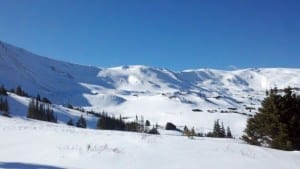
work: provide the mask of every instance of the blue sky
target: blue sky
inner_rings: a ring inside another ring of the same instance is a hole
[[[292,67],[299,68],[300,62],[300,1],[280,0],[198,0],[192,1],[186,0],[152,0],[148,1],[138,0],[50,0],[0,0],[0,40],[16,45],[43,56],[88,65],[107,67],[123,65],[140,64],[158,67],[163,67],[175,70],[181,70],[191,68],[212,68],[223,69],[257,67]]]

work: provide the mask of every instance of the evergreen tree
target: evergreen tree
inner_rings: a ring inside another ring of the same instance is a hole
[[[208,137],[214,137],[223,138],[227,137],[227,134],[223,124],[223,121],[221,125],[220,126],[219,120],[217,120],[214,122],[213,131],[211,132],[209,132],[205,135]]]
[[[214,124],[213,133],[213,137],[221,137],[222,133],[221,135],[221,127],[219,123],[219,120],[216,120]]]
[[[7,95],[7,91],[4,86],[5,85],[1,85],[0,90],[0,95],[8,96]]]
[[[146,119],[145,126],[151,126],[150,122],[151,121],[147,120]]]
[[[9,111],[9,107],[8,103],[7,98],[5,98],[4,103],[4,112],[8,113]]]
[[[278,89],[274,88],[269,91],[267,97],[263,101],[258,113],[253,117],[248,120],[247,125],[245,130],[245,134],[242,138],[247,142],[251,144],[258,145],[266,145],[270,147],[275,148],[286,150],[300,150],[300,97],[293,93],[291,88],[283,89],[284,93],[280,94]]]
[[[67,108],[72,109],[73,109],[75,108],[71,105],[73,104],[68,103],[67,106]]]
[[[52,103],[48,98],[44,97],[43,96],[42,102],[50,104],[52,104]]]
[[[67,123],[67,125],[73,126],[74,124],[72,119],[71,117]]]
[[[45,121],[57,123],[57,118],[54,114],[53,110],[50,108],[49,104],[45,105],[44,103],[39,102],[39,101],[32,98],[32,99],[29,104],[27,112],[27,118],[30,118]]]
[[[158,136],[159,133],[156,127],[153,126],[152,129],[149,130],[148,134],[157,134]]]
[[[231,131],[229,127],[230,126],[227,126],[227,130],[226,135],[227,138],[233,138],[232,133],[231,135]]]
[[[27,118],[36,118],[35,115],[35,103],[34,99],[32,99],[29,104],[27,114]]]
[[[50,108],[49,104],[48,104],[46,109],[44,110],[45,112],[45,120],[49,122],[52,122],[57,123],[57,119],[54,114],[54,111],[51,109]]]
[[[47,117],[46,119],[46,112],[44,111],[45,109],[43,104],[39,104],[39,108],[37,112],[38,112],[37,115],[37,119],[40,120],[46,121]]]
[[[1,96],[0,99],[0,111],[2,111],[4,116],[6,116],[10,117],[9,112],[9,105],[7,99],[8,98],[4,98],[4,100]]]
[[[3,111],[3,100],[1,96],[0,99],[0,111]]]
[[[139,128],[140,128],[138,123],[134,122],[130,122],[126,123],[126,125],[125,130],[128,131],[139,132]]]
[[[38,94],[36,98],[37,101],[41,101],[41,98],[39,94]]]
[[[17,86],[16,90],[15,91],[16,94],[20,96],[24,96],[28,97],[28,94],[23,90],[21,86]]]
[[[86,128],[87,126],[85,118],[81,115],[81,116],[78,120],[76,124],[76,126],[82,128]]]
[[[97,124],[96,128],[98,129],[102,129],[117,130],[125,130],[126,126],[124,120],[123,122],[121,115],[119,118],[111,117],[104,113],[102,113],[102,114],[99,118],[97,122]]]
[[[99,117],[96,124],[96,129],[102,129],[102,125],[101,127],[102,123],[101,125],[102,121],[101,123],[101,118]]]
[[[224,138],[226,136],[226,132],[223,124],[223,121],[220,129],[220,133],[219,137]]]

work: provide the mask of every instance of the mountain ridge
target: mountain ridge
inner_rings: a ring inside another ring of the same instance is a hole
[[[208,69],[204,68],[194,70],[174,71],[164,68],[157,68],[141,65],[135,65],[121,66],[109,68],[101,68],[93,66],[87,66],[60,61],[37,55],[20,48],[1,42],[0,43],[0,84],[4,84],[7,89],[15,88],[18,84],[28,93],[32,96],[39,94],[43,97],[49,98],[53,103],[61,105],[72,104],[72,105],[99,112],[106,111],[115,115],[121,115],[132,117],[137,115],[141,115],[150,120],[162,124],[170,120],[179,125],[188,125],[203,128],[213,124],[213,120],[222,119],[226,125],[231,125],[234,133],[241,134],[249,115],[253,115],[257,110],[261,102],[265,96],[265,91],[274,87],[283,88],[289,86],[295,88],[299,88],[300,84],[300,69],[292,68],[253,68],[236,70],[230,71],[226,70]],[[196,108],[203,112],[195,112]]]

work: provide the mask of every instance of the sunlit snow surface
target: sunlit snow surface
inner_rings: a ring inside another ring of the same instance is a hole
[[[261,102],[265,96],[265,90],[274,87],[282,88],[288,86],[300,88],[300,69],[272,68],[257,68],[228,71],[209,69],[186,70],[179,72],[174,72],[170,70],[162,68],[156,68],[139,65],[108,68],[102,68],[73,64],[54,60],[36,55],[24,50],[0,41],[0,84],[4,84],[9,89],[21,85],[30,95],[35,96],[39,93],[42,97],[46,97],[56,104],[54,108],[58,114],[59,121],[65,122],[70,118],[75,118],[81,115],[79,112],[63,108],[61,105],[72,104],[72,105],[99,112],[105,111],[109,113],[117,116],[121,115],[130,119],[134,119],[136,115],[141,116],[149,120],[154,124],[165,125],[166,122],[172,122],[179,126],[184,126],[195,127],[197,131],[204,132],[211,129],[214,121],[219,119],[223,122],[225,126],[230,126],[235,136],[239,137],[244,129],[248,116],[243,114],[252,115],[257,112]],[[23,108],[20,110],[12,111],[12,115],[24,117],[26,113],[27,100],[11,94],[10,99],[11,104],[19,104],[15,109]],[[87,115],[89,123],[89,127],[94,128],[96,119]],[[194,109],[199,109],[202,111],[191,111]],[[251,112],[246,108],[252,108]],[[234,107],[236,110],[229,110]]]
[[[89,169],[100,169],[104,168],[109,169],[195,169],[203,168],[220,169],[230,169],[234,168],[253,169],[298,169],[300,164],[300,152],[288,152],[247,145],[237,140],[228,139],[198,138],[191,139],[174,134],[168,135],[152,135],[137,133],[99,130],[81,129],[60,124],[54,124],[32,120],[28,120],[16,118],[9,119],[4,117],[0,117],[0,133],[1,137],[0,144],[0,168],[49,168],[56,169],[63,168],[78,169],[82,168]]]
[[[59,119],[59,124],[54,124],[26,119],[27,107],[31,99],[10,93],[7,98],[10,106],[10,111],[13,118],[7,118],[0,116],[0,168],[50,168],[54,169],[67,168],[75,168],[150,169],[197,169],[201,168],[220,169],[232,168],[279,169],[298,169],[300,165],[299,152],[286,152],[247,145],[237,139],[242,135],[248,118],[257,112],[261,102],[265,96],[265,90],[274,87],[281,88],[291,86],[299,93],[300,79],[300,69],[274,68],[262,68],[227,71],[208,69],[188,70],[177,72],[162,68],[156,68],[139,65],[108,68],[102,68],[78,65],[54,60],[36,55],[22,49],[0,42],[0,85],[4,84],[6,88],[10,89],[20,85],[29,94],[33,96],[40,95],[48,98],[54,103],[51,107]],[[129,121],[142,116],[153,124],[159,124],[161,135],[155,136],[138,133],[90,130],[96,127],[97,118],[90,114],[84,113],[63,107],[67,104],[99,112],[105,111],[112,115],[126,117]],[[161,130],[167,122],[172,122],[182,129],[184,125],[195,128],[197,132],[204,132],[211,131],[213,124],[217,119],[223,122],[225,127],[229,125],[236,140],[226,139],[199,138],[191,139],[184,137],[178,132]],[[82,129],[66,126],[65,123],[71,118],[75,121],[82,115],[88,120],[88,129]]]

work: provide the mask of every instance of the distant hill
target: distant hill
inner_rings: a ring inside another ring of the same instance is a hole
[[[99,112],[104,111],[117,115],[121,114],[128,117],[143,116],[147,119],[160,124],[165,124],[168,120],[180,125],[196,126],[200,131],[212,127],[213,121],[220,118],[226,125],[230,125],[234,133],[240,135],[245,125],[246,119],[251,115],[256,112],[262,99],[264,98],[265,90],[274,87],[282,88],[289,86],[298,90],[300,86],[300,69],[284,68],[253,68],[230,71],[207,69],[186,70],[178,72],[173,71],[163,68],[158,68],[139,65],[133,65],[108,68],[102,68],[86,66],[59,61],[37,55],[25,50],[0,41],[0,83],[9,89],[14,88],[19,85],[31,96],[41,95],[48,98],[54,103],[60,105],[70,104]]]

